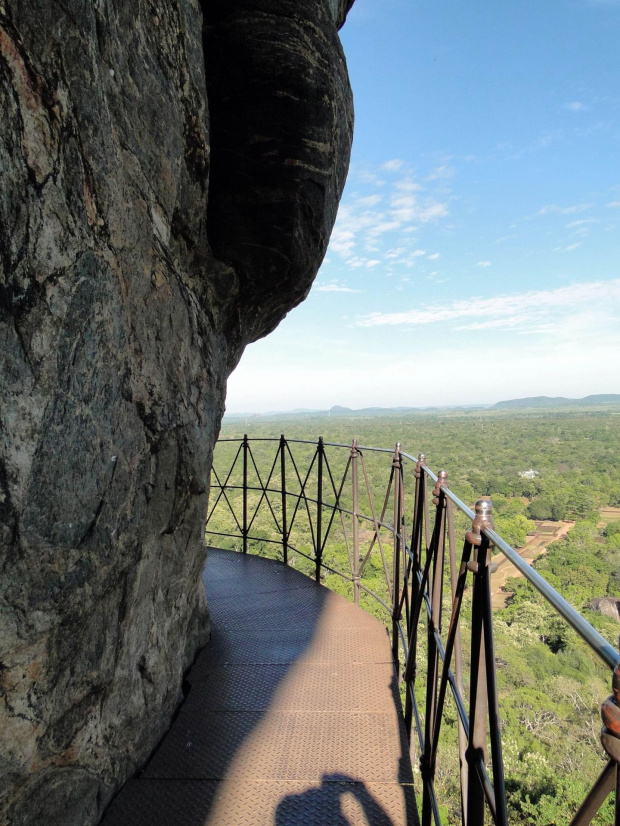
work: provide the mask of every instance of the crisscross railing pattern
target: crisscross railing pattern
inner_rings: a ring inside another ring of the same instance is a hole
[[[422,780],[422,826],[442,823],[435,786],[442,722],[449,696],[457,711],[458,761],[452,761],[459,776],[461,823],[476,826],[483,823],[487,812],[498,826],[508,824],[493,633],[490,576],[494,566],[490,550],[497,547],[614,672],[613,695],[604,702],[602,743],[610,759],[574,818],[571,826],[588,825],[618,781],[620,753],[620,659],[615,649],[494,531],[491,501],[480,498],[473,511],[449,489],[445,470],[436,475],[426,464],[426,455],[409,456],[397,442],[395,450],[362,446],[286,439],[249,439],[246,435],[240,440],[220,440],[212,473],[212,502],[207,519],[207,535],[242,541],[239,550],[246,554],[251,546],[291,564],[298,564],[317,579],[335,577],[345,583],[355,603],[382,612],[391,628],[392,651],[404,697],[405,721],[413,758],[417,754]],[[470,521],[457,557],[457,519]],[[617,790],[615,825],[620,826],[620,794]],[[341,554],[331,553],[329,548],[341,546]],[[466,597],[468,621],[462,616]]]

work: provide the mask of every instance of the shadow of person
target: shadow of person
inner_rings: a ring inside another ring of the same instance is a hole
[[[344,795],[352,795],[363,811],[369,826],[394,826],[393,821],[370,793],[364,783],[343,774],[324,774],[321,779],[321,787],[311,788],[302,793],[289,795],[282,799],[278,805],[275,817],[275,826],[298,826],[302,823],[306,826],[352,826],[354,821],[348,817],[342,806]]]

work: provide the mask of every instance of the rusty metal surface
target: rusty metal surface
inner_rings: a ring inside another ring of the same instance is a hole
[[[312,824],[376,824],[394,826],[417,823],[408,746],[397,691],[388,636],[379,622],[344,599],[282,564],[229,552],[211,550],[204,576],[212,613],[213,639],[197,659],[188,677],[190,692],[170,730],[138,779],[129,782],[108,809],[103,826],[176,826],[222,826],[230,824]]]
[[[338,630],[337,626],[313,632],[290,627],[260,631],[244,630],[242,635],[238,629],[213,628],[211,643],[199,654],[187,680],[192,684],[205,679],[214,667],[225,664],[244,663],[248,665],[265,664],[283,664],[295,662],[303,653],[305,662],[340,662],[348,660],[352,662],[392,662],[391,651],[385,648],[387,637],[383,627]]]
[[[274,696],[277,691],[277,708],[288,711],[318,711],[385,712],[386,688],[391,688],[395,703],[398,695],[393,677],[392,663],[305,662],[293,679],[286,680],[289,664],[264,664],[259,668],[249,669],[245,663],[212,668],[201,681],[194,684],[184,708],[193,714],[208,711],[253,711],[267,709],[274,701]]]
[[[173,826],[263,826],[268,823],[277,826],[395,826],[399,824],[416,825],[413,786],[396,784],[358,783],[326,777],[321,783],[289,782],[239,782],[232,790],[217,781],[159,780],[131,780],[127,787],[130,794],[117,798],[108,812],[105,826],[152,826],[159,823]]]
[[[394,782],[411,781],[406,762],[401,766],[400,756],[408,751],[404,728],[400,730],[396,713],[290,712],[272,706],[268,712],[215,712],[196,716],[182,711],[172,728],[143,773],[145,777],[211,779],[292,780],[319,780],[323,774],[342,773],[357,781]]]

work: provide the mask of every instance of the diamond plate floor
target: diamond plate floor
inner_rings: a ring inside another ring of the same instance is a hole
[[[102,826],[295,826],[418,826],[406,738],[387,633],[381,624],[356,606],[280,562],[210,548],[204,579],[212,617],[212,641],[199,655],[188,676],[189,694],[167,735],[138,777],[128,782],[106,811]]]

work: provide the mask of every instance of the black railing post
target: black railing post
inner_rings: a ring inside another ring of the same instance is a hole
[[[360,595],[359,552],[358,490],[358,457],[357,440],[353,438],[351,449],[352,500],[353,518],[352,516],[353,538],[352,573],[354,597],[354,604],[359,605]]]
[[[476,558],[468,563],[468,568],[475,574],[472,600],[470,701],[469,724],[469,745],[466,753],[468,764],[467,823],[484,824],[485,793],[478,767],[487,762],[487,712],[488,716],[493,772],[493,789],[495,801],[495,823],[499,826],[505,826],[507,822],[505,791],[492,628],[492,619],[490,589],[490,541],[481,529],[493,529],[492,504],[489,500],[480,499],[476,503],[472,528],[467,534],[467,541],[477,548]]]
[[[243,443],[243,523],[242,530],[243,552],[245,555],[247,552],[248,518],[248,493],[247,489],[248,481],[248,458],[249,444],[247,434],[244,434]]]
[[[322,519],[323,497],[323,468],[324,450],[323,437],[319,437],[317,448],[318,456],[317,502],[316,542],[315,559],[315,579],[317,583],[320,582],[321,567],[322,561],[322,544],[323,540],[322,535]]]
[[[425,453],[419,453],[414,473],[415,479],[415,489],[411,549],[413,557],[411,584],[412,591],[411,596],[411,625],[408,631],[408,660],[405,671],[406,692],[405,707],[405,722],[407,734],[409,738],[411,750],[414,745],[414,740],[411,735],[413,719],[413,704],[411,694],[416,679],[417,629],[419,620],[420,598],[420,583],[417,575],[422,569],[422,557],[421,553],[424,511],[423,501],[425,497],[425,475],[422,469],[426,462],[426,457]]]
[[[475,507],[476,515],[471,529],[465,537],[474,547],[475,558],[468,563],[468,567],[474,574],[474,580],[472,600],[471,649],[470,698],[468,744],[466,755],[468,763],[467,822],[474,824],[484,824],[484,789],[476,765],[477,761],[486,762],[486,671],[484,658],[483,629],[481,598],[481,569],[479,562],[482,556],[486,556],[486,549],[482,548],[482,536],[480,529],[486,521],[489,503],[485,500],[477,500]]]
[[[286,449],[286,441],[284,435],[280,436],[280,458],[281,480],[281,497],[282,519],[282,540],[283,560],[284,564],[288,564],[288,544],[287,521],[287,504],[286,481],[286,463],[285,459]]]
[[[393,580],[392,627],[392,654],[395,666],[398,670],[398,677],[400,681],[399,655],[399,645],[400,597],[400,571],[402,532],[401,490],[402,478],[402,466],[401,443],[397,442],[395,448],[393,460],[394,500],[393,529]]]
[[[459,586],[458,582],[461,571],[457,572],[455,541],[454,517],[451,500],[447,499],[446,504],[446,527],[448,536],[449,548],[451,590],[453,609],[456,600],[460,598],[458,594]],[[466,756],[467,744],[467,735],[462,720],[458,716],[458,731],[461,802],[462,823],[466,823],[468,772]],[[457,687],[460,695],[464,697],[462,652],[460,631],[460,627],[457,620],[455,632],[454,646],[455,668],[455,675]],[[462,572],[466,580],[466,568]]]
[[[446,500],[442,488],[447,486],[447,471],[441,470],[438,474],[438,479],[433,492],[433,503],[436,507],[434,534],[432,545],[432,579],[429,583],[428,590],[431,597],[431,614],[427,623],[427,673],[424,750],[421,762],[425,778],[423,798],[422,821],[423,826],[430,826],[432,817],[432,803],[428,787],[434,782],[435,768],[433,764],[433,741],[437,711],[439,672],[439,655],[436,634],[441,635],[444,560],[445,546]]]

